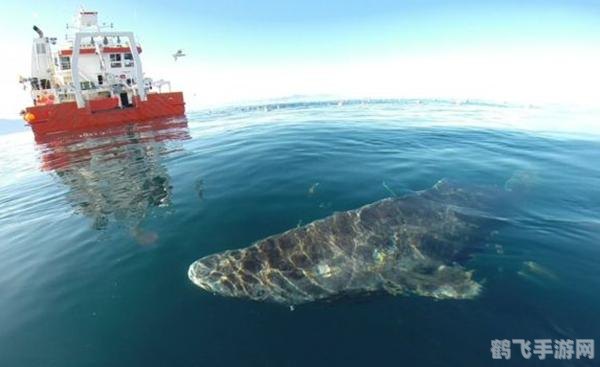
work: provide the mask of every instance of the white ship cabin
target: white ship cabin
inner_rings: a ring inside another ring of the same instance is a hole
[[[42,31],[37,26],[33,26],[39,36],[33,40],[31,78],[21,78],[21,82],[30,85],[34,105],[45,105],[75,101],[79,108],[84,108],[89,101],[117,97],[120,108],[132,106],[134,96],[139,96],[142,102],[153,87],[160,89],[164,85],[170,86],[170,82],[160,81],[154,84],[150,78],[144,78],[140,59],[141,47],[136,42],[132,32],[103,31],[102,28],[112,28],[112,25],[98,25],[97,12],[81,11],[77,16],[75,25],[67,28],[76,30],[72,35],[66,35],[64,44],[56,48],[56,38],[45,37]]]

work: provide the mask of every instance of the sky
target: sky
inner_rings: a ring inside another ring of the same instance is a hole
[[[35,36],[31,28],[35,23],[48,35],[64,39],[65,25],[81,7],[99,12],[100,21],[114,24],[116,30],[134,31],[143,48],[142,63],[147,77],[170,80],[174,89],[184,91],[188,110],[221,105],[298,96],[331,96],[337,98],[431,98],[474,99],[531,104],[553,103],[585,105],[600,105],[600,1],[526,1],[442,1],[280,0],[115,1],[7,1],[2,2],[0,16],[0,38],[6,52],[0,59],[0,118],[16,118],[20,110],[30,103],[29,96],[18,83],[18,75],[28,76],[30,71],[31,41]],[[187,55],[175,62],[170,55],[182,48]]]

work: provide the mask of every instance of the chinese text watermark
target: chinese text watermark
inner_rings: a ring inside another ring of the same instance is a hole
[[[553,358],[560,360],[583,359],[583,358],[594,359],[594,339],[534,339],[533,341],[524,339],[495,339],[491,341],[491,349],[492,359],[511,359],[514,344],[516,350],[518,349],[522,357],[526,359],[530,359],[534,356],[541,360]]]

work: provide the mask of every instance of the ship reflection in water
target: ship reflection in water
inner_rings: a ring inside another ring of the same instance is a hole
[[[113,222],[127,226],[139,243],[148,244],[156,241],[157,235],[140,229],[140,224],[153,208],[169,206],[171,202],[171,179],[162,161],[166,155],[182,150],[181,141],[190,138],[186,118],[177,118],[152,121],[84,131],[63,132],[56,134],[35,134],[35,140],[41,153],[42,169],[53,172],[60,182],[68,188],[67,198],[76,211],[92,219],[93,227],[97,229],[105,229]]]

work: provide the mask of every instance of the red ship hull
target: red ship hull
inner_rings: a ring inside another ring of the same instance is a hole
[[[86,107],[79,109],[75,102],[67,102],[63,103],[30,107],[26,108],[26,114],[31,114],[32,118],[29,123],[35,133],[68,131],[91,127],[114,126],[115,124],[149,120],[157,118],[181,116],[185,114],[185,104],[182,92],[171,92],[167,93],[148,93],[146,101],[140,101],[138,97],[134,97],[133,106],[124,108],[119,108],[119,102],[117,98],[107,98],[88,101]]]

